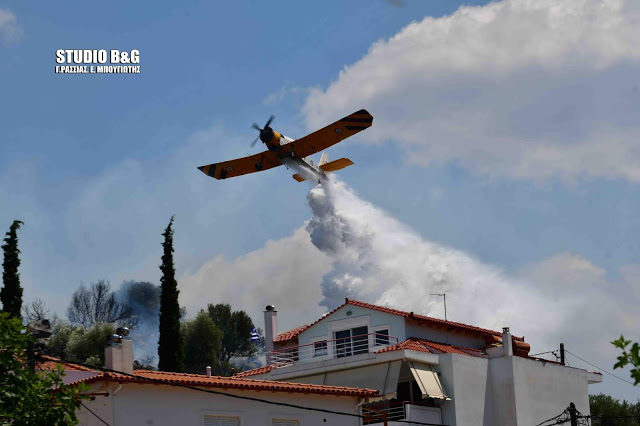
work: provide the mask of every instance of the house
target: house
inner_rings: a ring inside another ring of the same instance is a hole
[[[376,390],[347,387],[257,380],[248,378],[218,377],[207,374],[199,375],[146,370],[133,370],[133,364],[124,364],[123,360],[132,360],[131,340],[123,339],[106,348],[107,369],[123,371],[120,373],[94,369],[49,357],[40,365],[40,369],[52,369],[61,364],[65,371],[64,382],[68,384],[86,383],[90,389],[84,393],[90,395],[90,400],[84,400],[78,414],[80,426],[167,425],[222,425],[226,426],[247,425],[290,426],[361,425],[357,407],[378,394]]]
[[[388,420],[409,420],[446,425],[532,425],[560,413],[573,401],[581,413],[589,413],[588,384],[602,382],[602,375],[529,355],[530,345],[521,337],[513,336],[506,326],[501,332],[348,299],[343,304],[313,323],[277,334],[277,312],[271,304],[265,310],[265,336],[268,366],[236,374],[237,378],[253,378],[321,385],[344,386],[377,389],[380,396],[378,401],[364,404],[361,408],[363,414],[384,412]],[[365,424],[377,423],[380,419],[364,420]]]

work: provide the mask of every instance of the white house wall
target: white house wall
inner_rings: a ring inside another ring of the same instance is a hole
[[[315,412],[216,395],[170,386],[158,385],[124,384],[115,397],[111,396],[96,396],[94,401],[88,401],[84,403],[112,426],[139,425],[170,426],[180,426],[203,425],[204,415],[223,415],[240,417],[242,426],[271,426],[273,418],[295,419],[305,426],[348,425],[359,425],[359,419],[334,414]],[[342,397],[329,395],[256,391],[218,390],[227,393],[279,402],[352,413],[357,413],[356,405],[358,401],[358,397]],[[105,424],[82,408],[80,415],[82,426],[102,426]]]
[[[581,413],[590,414],[589,406],[587,374],[585,370],[567,367],[552,363],[546,363],[518,357],[512,357],[515,382],[515,393],[518,424],[536,424],[544,420],[559,414],[573,402]]]
[[[444,402],[441,406],[443,423],[460,426],[470,426],[475,425],[496,426],[533,425],[561,413],[573,401],[580,412],[589,414],[587,371],[515,356],[486,359],[453,354],[440,354],[438,367],[439,376],[446,394],[453,400]]]
[[[389,335],[398,338],[399,343],[406,339],[404,318],[399,316],[375,310],[353,305],[346,305],[299,334],[298,340],[300,345],[305,345],[310,344],[318,339],[333,340],[332,329],[344,329],[351,326],[346,323],[359,323],[366,324],[369,328],[369,333],[372,333],[376,327],[389,326]],[[341,323],[346,324],[343,328]],[[351,315],[346,314],[350,311]]]
[[[485,401],[487,394],[487,380],[488,360],[484,358],[473,357],[456,354],[440,354],[438,368],[440,373],[439,377],[446,395],[450,397],[452,401],[445,401],[441,406],[443,423],[461,425],[482,425],[485,411]]]
[[[407,320],[405,324],[406,334],[407,338],[412,337],[420,338],[437,342],[479,349],[484,349],[485,345],[484,337],[480,336],[471,336],[442,329],[428,327],[423,324],[412,322],[411,320]]]

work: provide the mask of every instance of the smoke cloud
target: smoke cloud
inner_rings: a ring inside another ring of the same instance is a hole
[[[231,303],[234,308],[246,310],[258,325],[266,303],[274,303],[278,306],[281,331],[311,322],[325,312],[343,303],[345,297],[443,318],[443,299],[430,293],[447,293],[447,319],[493,329],[509,326],[516,335],[524,335],[535,353],[555,348],[563,341],[569,350],[601,366],[610,367],[615,363],[616,352],[609,342],[621,334],[634,338],[640,317],[636,308],[640,295],[633,284],[640,275],[639,265],[627,265],[619,271],[619,278],[611,279],[605,270],[576,254],[563,252],[510,273],[483,262],[466,253],[428,240],[378,207],[362,199],[343,182],[333,176],[310,189],[307,199],[313,214],[310,220],[290,236],[268,243],[263,247],[231,261],[218,256],[206,263],[196,272],[180,278],[181,300],[193,313],[213,298]],[[617,390],[613,382],[592,390],[621,395],[630,389]],[[571,365],[592,368],[573,359],[568,359]]]
[[[134,359],[155,365],[157,362],[157,348],[159,336],[159,325],[160,287],[148,282],[127,281],[123,283],[116,293],[116,297],[126,308],[132,312],[133,318],[133,326],[130,335],[134,342],[133,348],[134,352]]]
[[[517,304],[517,294],[527,293],[523,286],[506,279],[500,270],[482,263],[465,253],[425,240],[416,232],[393,218],[380,209],[361,199],[341,181],[334,178],[312,189],[309,194],[308,199],[313,215],[306,228],[314,245],[332,259],[332,270],[323,277],[322,288],[324,298],[321,303],[329,309],[343,303],[345,296],[407,310],[439,316],[443,315],[442,299],[429,294],[446,292],[456,305],[466,308],[455,314],[457,320],[496,327],[515,320],[517,314],[522,314],[522,307]],[[476,300],[483,300],[483,306],[470,310]],[[536,299],[535,295],[528,293],[526,297]]]
[[[579,256],[571,253],[561,253],[539,263],[529,265],[514,273],[508,273],[478,260],[468,254],[427,240],[377,207],[361,199],[341,181],[333,178],[310,190],[308,199],[313,215],[306,228],[314,245],[331,259],[331,270],[324,275],[321,283],[323,298],[320,303],[328,309],[340,305],[346,297],[443,318],[443,299],[430,293],[446,293],[448,319],[494,329],[509,325],[517,335],[525,335],[536,351],[557,347],[562,340],[577,353],[589,355],[610,366],[615,362],[615,352],[608,342],[621,333],[634,334],[633,324],[640,320],[640,316],[633,307],[640,300],[631,283],[639,268],[629,266],[620,271],[623,278],[620,282],[610,282],[605,271]],[[594,329],[601,333],[594,337]]]

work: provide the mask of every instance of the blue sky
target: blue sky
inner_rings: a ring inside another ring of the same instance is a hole
[[[184,301],[192,313],[202,306],[187,297],[207,263],[218,258],[221,268],[258,268],[251,259],[298,238],[296,233],[313,214],[306,201],[309,186],[296,184],[283,168],[226,181],[207,179],[195,167],[255,152],[248,146],[256,135],[249,125],[275,114],[274,127],[295,139],[362,106],[375,116],[373,128],[329,150],[330,157],[349,156],[356,164],[338,174],[358,195],[429,241],[463,252],[511,277],[525,277],[534,289],[548,285],[571,288],[566,278],[578,263],[592,287],[579,289],[580,297],[593,294],[586,306],[595,307],[604,287],[613,302],[626,299],[611,327],[602,327],[597,350],[581,341],[581,354],[611,367],[613,352],[605,348],[618,330],[637,334],[633,307],[640,297],[633,289],[640,275],[640,183],[637,122],[639,54],[625,31],[603,32],[608,18],[624,16],[623,29],[637,21],[638,11],[626,1],[608,11],[597,2],[567,2],[567,10],[555,10],[550,2],[502,4],[456,2],[407,0],[400,5],[382,1],[299,3],[217,2],[93,3],[69,4],[9,2],[0,3],[0,69],[2,73],[0,112],[0,223],[7,229],[14,218],[26,221],[20,234],[26,302],[41,296],[53,311],[63,314],[70,295],[80,284],[106,278],[115,286],[127,278],[159,282],[160,235],[172,214],[176,215],[176,267],[185,284]],[[140,49],[141,75],[55,75],[55,49]],[[233,303],[259,316],[258,307],[270,302],[254,295],[234,296]],[[625,384],[603,384],[601,389],[636,400],[639,392]],[[328,266],[318,259],[316,275],[299,279],[319,283]],[[216,302],[224,284],[211,278],[209,301]],[[285,325],[313,319],[314,310],[296,313]]]

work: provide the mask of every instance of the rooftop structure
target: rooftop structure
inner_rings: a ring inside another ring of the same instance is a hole
[[[262,379],[377,389],[380,395],[379,402],[363,405],[362,413],[383,411],[389,420],[409,420],[448,425],[502,425],[535,424],[564,409],[573,401],[583,414],[589,411],[587,385],[602,381],[600,374],[529,356],[530,347],[523,337],[513,336],[508,328],[498,331],[347,299],[345,303],[312,323],[281,333],[277,333],[277,312],[271,304],[265,312],[265,334],[268,365],[235,375],[240,378],[254,377]],[[382,421],[374,418],[366,424]]]

